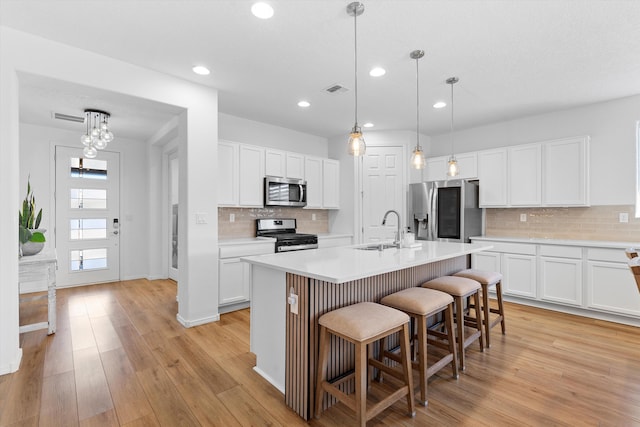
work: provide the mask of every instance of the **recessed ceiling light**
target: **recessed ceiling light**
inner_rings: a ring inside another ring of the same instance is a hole
[[[386,70],[380,67],[375,67],[369,72],[370,76],[374,77],[378,77],[382,76],[386,74]]]
[[[201,75],[208,75],[210,74],[210,70],[206,67],[202,66],[194,66],[192,69],[194,73]]]
[[[433,108],[434,108],[438,109],[443,108],[447,105],[445,102],[441,101],[434,103]]]
[[[368,128],[374,127],[374,124],[370,122],[366,122],[368,123],[363,124],[363,127]]]
[[[274,9],[268,4],[263,2],[259,2],[253,4],[251,8],[253,15],[261,19],[267,19],[271,18],[274,14]]]
[[[308,101],[302,100],[300,101],[299,101],[297,105],[300,107],[305,108],[309,107],[311,105]]]

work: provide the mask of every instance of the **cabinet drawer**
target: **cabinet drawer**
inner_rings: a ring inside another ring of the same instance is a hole
[[[556,257],[569,258],[582,259],[582,247],[568,246],[546,245],[540,245],[540,255],[543,256]]]
[[[260,242],[262,243],[248,244],[243,244],[225,245],[219,247],[219,258],[223,259],[228,258],[267,254],[275,252],[275,242]]]
[[[499,242],[483,241],[482,243],[488,243],[493,245],[491,251],[496,252],[509,253],[513,254],[534,255],[536,254],[536,245],[530,244],[519,243]]]
[[[617,249],[595,248],[589,248],[587,254],[588,260],[594,260],[614,262],[622,262],[626,263],[628,260],[624,249]]]

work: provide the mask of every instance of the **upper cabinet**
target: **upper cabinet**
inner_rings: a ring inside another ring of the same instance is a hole
[[[477,153],[476,152],[456,154],[455,156],[458,163],[459,174],[454,177],[450,177],[447,175],[448,167],[448,163],[450,156],[443,156],[426,159],[424,181],[440,181],[456,179],[476,179],[478,175]]]
[[[480,207],[530,207],[553,206],[589,206],[588,153],[588,137],[577,137],[478,152],[478,176],[480,183]]]
[[[247,207],[264,207],[264,179],[265,175],[299,179],[305,179],[307,183],[307,208],[322,209],[339,209],[339,161],[330,159],[308,156],[302,154],[271,149],[257,146],[226,141],[219,141],[218,148],[218,206]]]

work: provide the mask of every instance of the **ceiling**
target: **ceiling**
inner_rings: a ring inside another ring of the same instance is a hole
[[[455,129],[459,129],[639,94],[640,90],[640,0],[367,0],[364,14],[357,18],[359,123],[374,122],[374,130],[416,129],[416,65],[408,53],[419,48],[427,52],[419,64],[420,102],[420,133],[435,135],[449,131],[451,112],[449,107],[438,110],[431,107],[438,100],[450,101],[450,88],[444,81],[453,75],[461,79],[455,88]],[[219,111],[324,137],[347,134],[354,122],[354,19],[346,13],[347,0],[267,0],[276,12],[270,20],[255,19],[250,10],[253,0],[0,0],[0,24],[219,89]],[[66,83],[29,76],[21,81],[21,121],[50,125],[78,127],[78,123],[52,123],[51,111],[80,115],[86,106],[111,110],[113,133],[146,139],[178,111],[173,107]],[[213,73],[199,77],[190,70],[196,63],[208,66]],[[328,94],[323,89],[337,83],[350,89],[342,94]],[[374,66],[382,66],[388,71],[384,77],[370,77],[367,72]],[[303,98],[312,104],[305,110],[296,105]],[[115,124],[115,116],[133,118],[126,123]]]

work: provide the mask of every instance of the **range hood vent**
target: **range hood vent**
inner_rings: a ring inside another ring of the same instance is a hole
[[[61,113],[53,112],[52,115],[54,119],[70,121],[75,122],[84,123],[86,117],[82,116],[75,116]]]
[[[328,93],[333,94],[343,93],[349,91],[349,89],[340,84],[336,83],[324,89],[324,91]]]

